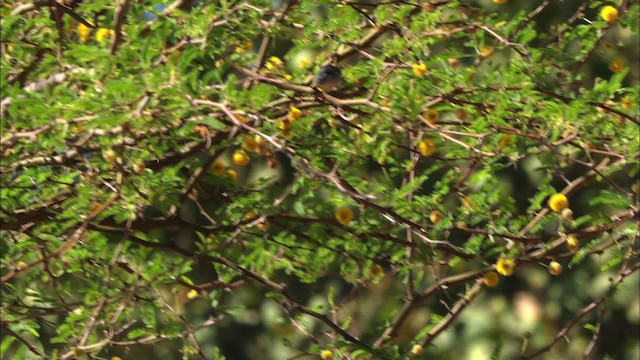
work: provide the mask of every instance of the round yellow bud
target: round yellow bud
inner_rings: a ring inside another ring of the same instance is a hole
[[[613,61],[609,64],[609,69],[614,73],[618,73],[622,71],[624,69],[625,65],[623,61],[618,59]]]
[[[272,71],[276,71],[275,70],[284,68],[284,64],[281,59],[275,56],[271,56],[267,61],[266,66],[266,68]]]
[[[233,164],[237,166],[245,166],[249,164],[250,160],[250,159],[247,153],[243,150],[236,150],[233,155]]]
[[[548,202],[549,207],[555,212],[558,212],[568,207],[569,203],[567,197],[563,194],[555,194],[550,197],[550,198]]]
[[[412,65],[412,70],[415,76],[422,77],[427,73],[427,66],[422,62],[420,62],[420,63]]]
[[[463,121],[466,121],[468,118],[468,112],[464,109],[457,109],[456,111],[455,109],[454,115],[459,119]]]
[[[323,350],[320,352],[320,356],[322,360],[329,360],[333,358],[333,353],[329,350]]]
[[[289,130],[291,127],[291,121],[288,119],[284,119],[279,122],[278,127],[281,130]]]
[[[147,166],[143,163],[145,162],[138,162],[133,165],[133,170],[136,174],[140,175],[145,171],[146,167]]]
[[[237,172],[232,169],[228,169],[227,172],[227,174],[232,181],[236,181],[237,179]]]
[[[105,40],[109,40],[113,35],[115,30],[103,28],[99,28],[96,33],[96,40],[100,42],[101,42]]]
[[[254,137],[248,136],[246,137],[245,137],[243,141],[242,148],[248,151],[252,152],[256,152],[257,148],[257,143]]]
[[[418,145],[418,150],[421,155],[427,157],[431,156],[435,151],[435,143],[430,139],[425,139],[421,141],[420,141]]]
[[[514,144],[515,144],[515,140],[514,140],[512,135],[508,134],[505,134],[501,139],[499,142],[498,147],[499,149],[503,149]]]
[[[575,254],[578,251],[580,246],[579,241],[575,236],[571,235],[569,235],[566,239],[567,246],[571,252]]]
[[[430,221],[435,224],[439,223],[444,217],[443,214],[436,210],[435,210],[431,212],[429,216]]]
[[[566,208],[562,210],[560,214],[561,218],[568,223],[570,223],[573,219],[573,212],[571,209],[567,208]]]
[[[424,115],[423,115],[426,121],[431,124],[434,124],[439,120],[440,116],[438,111],[434,109],[430,109],[426,111]]]
[[[562,270],[562,265],[559,263],[555,261],[550,261],[548,269],[550,274],[554,276],[557,276],[561,274]]]
[[[489,46],[486,46],[481,49],[480,54],[483,57],[487,57],[493,54],[493,48]]]
[[[215,160],[210,169],[210,170],[213,174],[218,176],[223,174],[225,169],[225,166],[223,162],[219,160]]]
[[[90,36],[91,28],[81,23],[77,26],[77,32],[79,37],[82,42],[85,42],[89,40]]]
[[[112,149],[110,149],[103,153],[103,159],[109,163],[113,164],[116,160],[116,154],[114,150]]]
[[[482,280],[485,285],[489,287],[496,287],[499,281],[499,278],[497,273],[493,271],[491,271],[483,276]]]
[[[501,5],[506,3],[509,1],[507,0],[491,0],[496,4]]]
[[[500,274],[504,276],[508,276],[512,275],[515,267],[515,263],[513,260],[502,257],[498,259],[496,266],[496,271]]]
[[[607,5],[609,6],[604,6],[601,10],[600,14],[603,19],[608,22],[613,22],[617,20],[618,18],[618,11],[615,7],[611,6]]]
[[[292,122],[297,120],[300,119],[302,112],[298,108],[294,107],[290,107],[290,110],[288,116],[288,120]]]
[[[194,289],[191,289],[187,294],[187,298],[189,299],[193,299],[197,297],[198,295],[198,291]]]
[[[371,271],[372,275],[377,276],[383,275],[384,273],[384,269],[379,264],[375,264],[374,266],[373,264]]]
[[[335,213],[335,217],[337,221],[343,225],[346,225],[352,221],[354,216],[352,210],[346,207],[340,207]]]
[[[416,344],[415,346],[414,344],[411,350],[411,354],[417,356],[423,354],[423,347],[420,345]]]
[[[268,149],[266,140],[259,135],[255,135],[254,138],[256,144],[256,148],[255,152],[260,155],[264,155],[268,153]]]

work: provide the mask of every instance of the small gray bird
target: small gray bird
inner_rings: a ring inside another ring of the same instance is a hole
[[[316,75],[313,79],[312,86],[324,92],[328,92],[336,90],[341,85],[342,81],[341,71],[338,67],[331,65],[326,65],[321,67]]]

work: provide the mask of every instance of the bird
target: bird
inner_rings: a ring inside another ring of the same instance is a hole
[[[326,65],[321,67],[316,75],[313,80],[312,85],[315,88],[319,89],[320,91],[327,92],[333,91],[340,87],[342,80],[342,74],[340,68],[333,65]]]

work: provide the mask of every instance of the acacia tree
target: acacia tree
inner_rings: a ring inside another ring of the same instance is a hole
[[[176,2],[40,1],[29,3],[5,2],[2,11],[2,308],[2,356],[8,358],[68,358],[339,359],[472,358],[473,354],[528,359],[553,354],[554,358],[630,358],[638,354],[638,86],[638,4],[633,1],[506,2],[412,1],[180,1]],[[310,87],[313,72],[329,62],[341,67],[344,81],[335,92]]]

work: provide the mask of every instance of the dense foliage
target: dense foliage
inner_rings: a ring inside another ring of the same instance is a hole
[[[167,5],[160,1],[40,0],[30,3],[4,1],[2,9],[1,274],[2,358],[93,359],[401,359],[630,358],[640,357],[638,276],[639,162],[638,71],[638,1],[377,1],[180,1]],[[341,67],[344,82],[335,92],[309,86],[318,67],[331,63]]]

